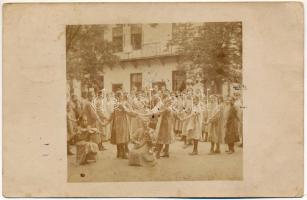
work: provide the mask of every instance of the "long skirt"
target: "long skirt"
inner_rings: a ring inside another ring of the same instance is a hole
[[[208,138],[210,142],[219,143],[219,144],[223,142],[221,126],[220,122],[216,122],[218,121],[211,123],[209,123],[208,130]]]
[[[194,122],[192,117],[191,117],[187,119],[182,122],[182,134],[183,136],[187,136],[191,130],[192,131],[194,128]]]
[[[200,117],[193,117],[194,128],[188,132],[187,139],[191,139],[198,140],[201,138],[202,132],[202,124],[200,119],[198,118]]]
[[[130,138],[130,133],[129,122],[128,118],[124,112],[118,111],[118,112],[114,114],[114,118],[112,122],[111,137],[111,144],[115,144],[128,143]]]
[[[173,125],[172,127],[173,122],[169,117],[163,116],[162,116],[159,128],[157,140],[157,144],[170,144],[174,142],[174,138]]]
[[[175,119],[174,124],[174,130],[177,131],[182,131],[183,124],[181,120],[177,119]]]
[[[92,159],[96,161],[96,155],[99,150],[98,145],[96,143],[84,141],[81,141],[76,144],[77,148],[77,153],[76,160],[78,164],[81,164],[87,161],[87,160]]]
[[[238,125],[236,121],[234,120],[232,120],[227,123],[225,138],[225,143],[229,144],[234,143],[239,141]]]
[[[136,166],[155,166],[157,162],[156,161],[155,156],[151,153],[149,153],[149,146],[147,145],[143,145],[145,146],[138,148],[140,149],[132,149],[129,154],[128,158],[129,162],[129,165]]]

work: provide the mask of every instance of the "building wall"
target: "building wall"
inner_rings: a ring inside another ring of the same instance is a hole
[[[163,24],[142,24],[142,48],[137,50],[133,50],[131,44],[131,27],[127,24],[123,24],[123,51],[114,53],[122,59],[140,58],[144,57],[157,56],[166,54],[170,54],[171,49],[167,48],[167,43],[171,40],[172,36],[172,24],[168,23]],[[108,25],[104,33],[104,39],[112,42],[112,28],[117,25]]]
[[[153,82],[164,81],[168,89],[172,90],[172,71],[177,70],[177,63],[175,57],[161,57],[170,53],[166,47],[168,42],[172,36],[172,24],[168,23],[163,24],[142,24],[142,48],[139,50],[132,50],[131,43],[130,25],[124,24],[123,29],[124,38],[123,45],[123,51],[115,54],[122,59],[127,59],[130,61],[121,62],[121,65],[109,67],[105,67],[103,72],[104,80],[104,88],[108,91],[112,91],[112,84],[123,84],[123,88],[126,92],[131,90],[130,81],[130,73],[142,73],[142,87],[150,87]],[[117,25],[108,25],[104,33],[104,39],[112,42],[112,28]],[[146,57],[158,57],[155,59]],[[164,59],[162,63],[160,59]],[[143,59],[141,60],[135,60],[137,59]]]
[[[172,24],[170,23],[165,23],[163,24],[158,24],[154,25],[150,24],[142,24],[143,42],[144,43],[160,42],[164,42],[170,40],[172,36]],[[110,41],[112,41],[112,28],[117,26],[115,25],[108,25],[105,30],[104,35],[104,39]],[[126,23],[123,28],[124,30],[124,34],[128,36],[130,35],[130,25],[129,27]],[[129,40],[129,38],[124,38],[127,40]]]
[[[172,90],[172,71],[177,70],[177,63],[174,57],[169,58],[164,58],[164,66],[159,59],[148,59],[137,62],[137,66],[135,66],[131,63],[127,63],[122,66],[116,66],[112,68],[106,67],[104,70],[104,84],[106,91],[112,91],[112,84],[123,84],[123,91],[130,91],[131,87],[130,86],[130,73],[142,73],[142,87],[150,87],[153,82],[163,81],[166,83],[166,87],[170,90]]]
[[[172,34],[172,24],[168,23],[164,23],[166,24],[156,24],[158,25],[145,24],[142,26],[144,38],[143,36],[143,42],[144,44],[157,42],[164,43],[169,42],[167,41],[171,40]]]

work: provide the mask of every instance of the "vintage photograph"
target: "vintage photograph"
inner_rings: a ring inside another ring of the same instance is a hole
[[[166,23],[131,24],[98,24],[66,25],[66,88],[67,102],[66,106],[67,126],[67,182],[169,181],[243,180],[243,96],[244,88],[242,80],[242,22],[228,22]]]

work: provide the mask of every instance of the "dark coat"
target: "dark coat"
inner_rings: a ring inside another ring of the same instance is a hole
[[[117,144],[128,143],[130,139],[130,130],[128,116],[123,105],[119,105],[119,107],[114,110],[112,117],[113,118],[111,126],[111,141],[110,139],[111,144]]]
[[[239,137],[238,128],[239,119],[237,115],[237,112],[234,106],[231,106],[228,117],[226,125],[225,143],[229,144],[230,143],[234,143],[239,141]]]

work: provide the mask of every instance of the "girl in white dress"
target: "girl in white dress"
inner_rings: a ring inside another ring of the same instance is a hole
[[[193,102],[193,98],[191,94],[187,94],[183,108],[183,109],[180,115],[181,115],[182,125],[182,136],[184,143],[183,149],[188,147],[188,141],[187,136],[190,130],[191,131],[193,128],[193,122],[191,118],[187,117],[188,115],[189,117],[192,112]]]
[[[107,93],[106,96],[106,98],[104,98],[104,102],[105,101],[103,105],[104,105],[105,116],[108,118],[110,118],[112,113],[114,109],[114,98],[113,100],[110,93]],[[104,138],[107,142],[110,138],[111,134],[111,125],[109,124],[105,126],[104,133],[105,133],[104,136],[106,138]]]
[[[186,120],[190,120],[191,123],[193,123],[192,129],[188,131],[187,138],[188,140],[192,140],[193,142],[193,149],[192,153],[189,154],[192,155],[197,155],[198,153],[198,141],[200,140],[202,133],[202,125],[203,119],[202,110],[202,106],[201,106],[199,97],[194,97],[193,102],[192,112],[184,119]]]

